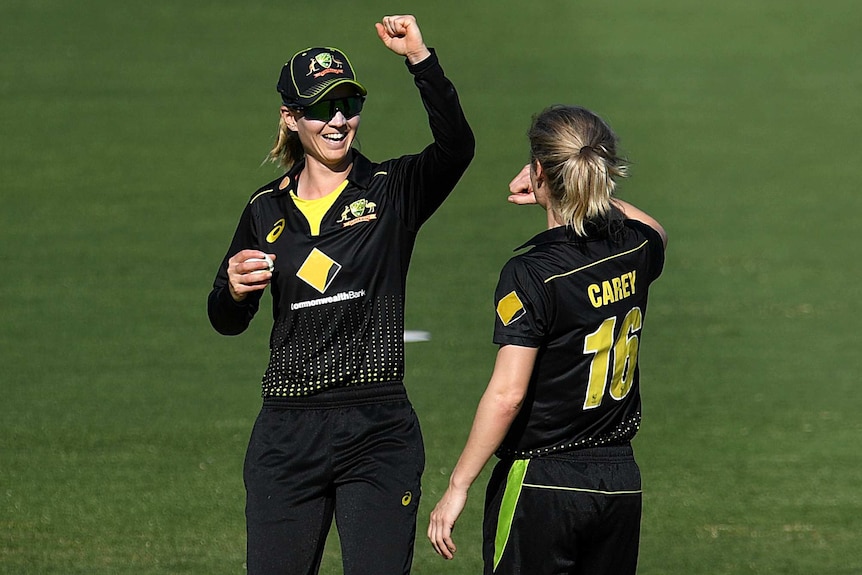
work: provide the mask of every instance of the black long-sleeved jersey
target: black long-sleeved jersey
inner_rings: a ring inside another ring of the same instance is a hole
[[[271,285],[274,323],[270,339],[270,360],[262,381],[263,397],[302,397],[332,388],[401,381],[404,373],[403,335],[406,276],[417,232],[451,192],[473,158],[475,142],[453,86],[445,76],[433,50],[432,55],[416,65],[408,65],[427,112],[434,141],[420,153],[375,164],[356,151],[346,186],[321,220],[319,234],[313,235],[308,221],[290,196],[305,162],[298,163],[290,172],[256,191],[243,212],[231,245],[220,267],[208,299],[208,314],[214,329],[227,336],[244,332],[258,309],[262,291],[254,292],[237,304],[229,293],[227,270],[228,259],[245,248],[277,254]]]

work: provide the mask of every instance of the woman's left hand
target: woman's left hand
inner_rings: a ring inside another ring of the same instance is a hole
[[[388,48],[397,54],[406,57],[411,64],[416,64],[430,56],[430,52],[424,43],[418,24],[414,16],[410,15],[390,15],[383,18],[381,23],[376,23],[375,26],[379,37]]]
[[[520,205],[536,204],[536,199],[531,180],[531,165],[527,163],[509,184],[509,190],[510,194],[508,198],[509,202]]]
[[[457,520],[464,508],[467,500],[467,494],[466,490],[454,489],[451,484],[431,513],[427,535],[436,553],[447,559],[452,559],[457,549],[452,539],[451,535]]]

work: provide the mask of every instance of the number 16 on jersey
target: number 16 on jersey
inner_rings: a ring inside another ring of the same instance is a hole
[[[639,338],[638,333],[642,327],[643,316],[639,307],[634,307],[625,315],[615,341],[614,338],[618,317],[610,317],[603,321],[598,329],[585,337],[584,354],[594,354],[590,365],[589,382],[584,405],[584,411],[600,406],[607,389],[612,398],[618,401],[624,399],[630,391],[633,383],[638,354]]]

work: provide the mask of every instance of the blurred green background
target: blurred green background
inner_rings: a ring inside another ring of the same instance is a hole
[[[457,190],[421,232],[409,279],[407,328],[431,331],[432,341],[408,345],[407,385],[423,425],[428,455],[414,573],[478,574],[483,478],[455,532],[460,554],[450,563],[436,557],[424,538],[427,516],[446,484],[492,366],[493,290],[499,270],[514,248],[543,227],[542,210],[506,204],[507,182],[527,160],[526,132],[531,115],[551,103],[584,104],[614,126],[634,167],[620,195],[657,217],[671,235],[665,274],[654,287],[641,352],[644,422],[635,447],[644,476],[645,496],[640,574],[862,574],[862,499],[860,359],[860,148],[862,4],[848,0],[608,1],[345,2],[119,1],[4,0],[0,7],[0,494],[0,572],[20,574],[243,573],[245,539],[241,466],[267,356],[268,311],[237,339],[218,336],[206,320],[205,299],[242,207],[252,191],[278,174],[262,163],[275,132],[279,102],[274,87],[281,64],[297,50],[317,43],[345,49],[369,92],[358,146],[376,160],[420,150],[430,139],[421,105],[403,63],[379,43],[372,24],[387,13],[412,12],[455,85],[478,139],[476,158]],[[341,572],[336,540],[329,544],[322,573]]]

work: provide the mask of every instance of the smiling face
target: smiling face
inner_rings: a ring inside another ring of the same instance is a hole
[[[350,151],[361,119],[358,114],[348,119],[340,110],[336,111],[332,118],[327,121],[307,119],[302,111],[282,106],[281,111],[290,130],[296,132],[303,146],[308,162],[316,162],[334,170],[341,170],[346,168],[352,160]],[[335,88],[325,96],[324,100],[333,100],[356,95],[356,89],[349,85],[342,85]]]

